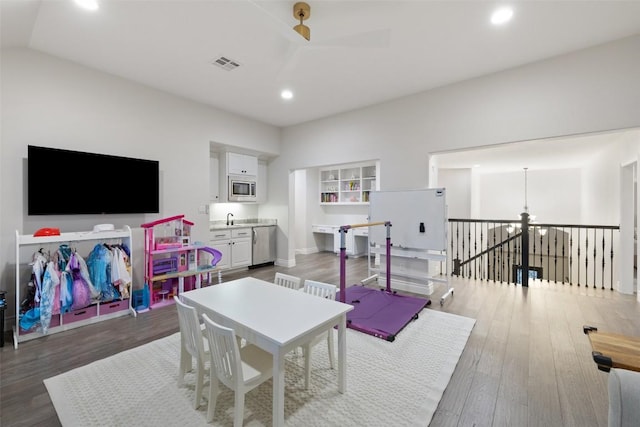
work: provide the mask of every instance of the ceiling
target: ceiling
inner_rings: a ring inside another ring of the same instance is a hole
[[[592,162],[605,152],[609,150],[621,141],[632,140],[640,137],[640,129],[627,129],[615,131],[574,136],[517,142],[483,147],[477,149],[439,153],[434,154],[438,168],[459,169],[469,169],[474,168],[477,173],[509,172],[528,170],[546,170],[580,168]]]
[[[441,86],[533,62],[640,33],[640,1],[513,1],[514,17],[506,26],[494,27],[488,21],[497,2],[477,0],[346,1],[310,0],[311,16],[305,23],[312,30],[310,43],[294,32],[293,1],[225,0],[99,0],[100,8],[93,12],[81,10],[70,0],[0,0],[2,47],[24,46],[228,111],[280,127],[285,127],[371,105]],[[212,65],[221,55],[241,64],[231,71]],[[286,87],[294,91],[294,99],[284,102],[279,96],[280,90]]]

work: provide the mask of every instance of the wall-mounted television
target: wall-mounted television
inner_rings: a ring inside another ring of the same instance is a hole
[[[27,182],[28,215],[70,215],[93,214],[128,214],[159,213],[159,161],[149,160],[28,145]]]

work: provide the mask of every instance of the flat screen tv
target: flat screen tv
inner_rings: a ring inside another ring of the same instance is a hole
[[[159,213],[159,161],[115,156],[29,145],[27,171],[28,215],[70,215],[93,214],[128,214]]]

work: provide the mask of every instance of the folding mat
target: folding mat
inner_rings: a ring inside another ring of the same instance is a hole
[[[383,289],[378,290],[360,285],[354,285],[345,289],[345,303],[353,305],[354,309],[347,313],[347,327],[390,341],[394,341],[396,336],[408,323],[418,318],[418,314],[423,308],[431,303],[430,299],[397,294],[395,291],[390,292]],[[337,300],[341,300],[338,295]]]

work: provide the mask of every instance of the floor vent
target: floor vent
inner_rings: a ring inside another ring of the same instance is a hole
[[[213,61],[213,64],[225,70],[230,71],[240,66],[241,65],[237,62],[233,60],[227,58],[223,56],[220,56]]]

